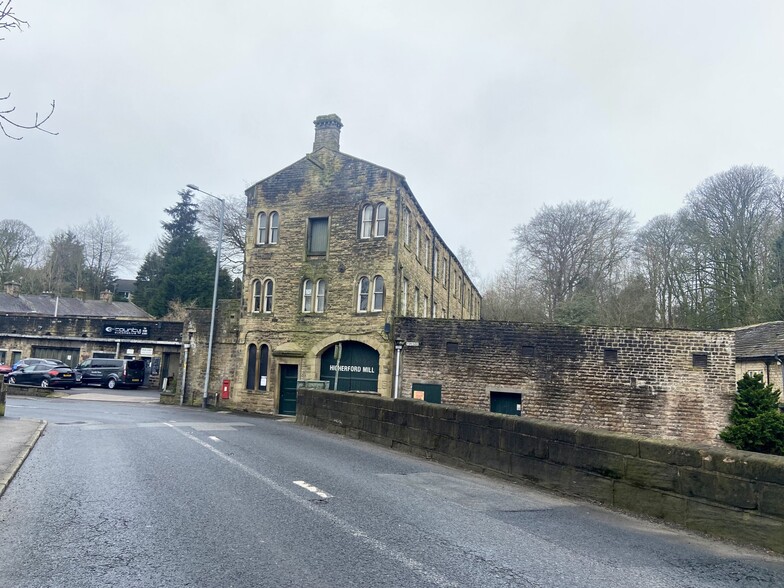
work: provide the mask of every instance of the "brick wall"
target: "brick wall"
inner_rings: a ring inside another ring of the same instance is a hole
[[[784,553],[784,458],[648,438],[446,406],[405,399],[389,399],[367,394],[353,394],[301,389],[298,393],[298,422],[449,464],[511,479],[531,481],[541,486],[661,519],[724,538],[749,543]]]
[[[482,321],[442,321],[403,319],[398,322],[395,339],[416,345],[403,345],[401,361],[400,396],[410,398],[413,383],[438,384],[442,386],[442,403],[489,411],[491,391],[519,392],[522,396],[522,415],[554,422],[588,426],[655,437],[707,442],[715,441],[726,424],[735,394],[734,338],[732,332],[640,329],[605,327],[575,327]],[[706,367],[694,367],[694,353],[707,361]]]

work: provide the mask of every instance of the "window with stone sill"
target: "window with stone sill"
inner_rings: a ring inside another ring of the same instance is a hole
[[[279,213],[274,211],[268,214],[265,212],[258,212],[256,223],[257,231],[256,245],[270,245],[278,243],[279,227]]]
[[[372,204],[369,203],[363,206],[360,212],[359,237],[361,239],[381,238],[386,237],[387,231],[387,208],[384,203]]]
[[[319,217],[308,219],[307,238],[307,255],[326,255],[328,247],[329,237],[329,226],[327,217]]]

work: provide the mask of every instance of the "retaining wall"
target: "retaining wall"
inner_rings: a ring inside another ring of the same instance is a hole
[[[356,394],[302,389],[298,391],[297,422],[456,466],[511,479],[527,480],[544,487],[637,513],[651,516],[716,536],[753,544],[784,553],[784,458],[728,449],[661,440],[441,405],[406,399],[391,399],[368,394]]]

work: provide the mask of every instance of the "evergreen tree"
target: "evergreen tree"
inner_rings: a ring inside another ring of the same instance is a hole
[[[155,316],[163,316],[168,310],[170,303],[177,302],[200,307],[210,307],[212,300],[214,279],[215,255],[204,238],[197,233],[198,206],[193,200],[193,193],[189,190],[179,191],[180,200],[175,206],[165,209],[171,220],[161,222],[165,232],[158,246],[146,256],[137,276],[137,289],[134,296],[135,303]],[[231,292],[231,281],[227,272],[220,270],[218,297],[229,297]]]
[[[719,435],[723,440],[739,449],[771,454],[784,455],[784,414],[778,409],[779,392],[772,389],[772,385],[763,385],[761,374],[752,375],[746,374],[739,382],[734,406],[729,417],[731,424]]]

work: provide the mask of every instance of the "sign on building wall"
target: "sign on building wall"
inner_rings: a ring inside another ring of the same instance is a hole
[[[128,323],[104,323],[102,330],[103,335],[107,337],[124,338],[148,338],[150,334],[148,325]]]

